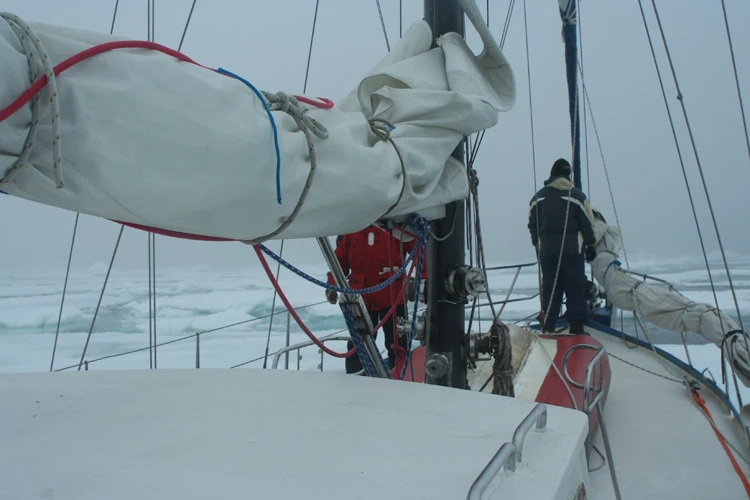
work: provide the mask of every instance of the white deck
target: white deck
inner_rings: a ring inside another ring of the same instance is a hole
[[[612,376],[610,392],[604,411],[617,473],[623,498],[737,500],[748,497],[740,481],[709,423],[692,402],[692,396],[683,386],[650,374],[610,357]],[[641,367],[672,377],[651,351],[644,348],[628,349],[621,340],[589,329],[609,352]],[[741,436],[739,425],[716,403],[708,389],[700,390],[708,408],[722,433],[747,455],[747,447]],[[614,499],[608,467],[591,474],[592,489],[590,499]],[[741,458],[736,457],[747,476],[750,471]],[[591,466],[597,466],[602,462],[594,455]],[[604,452],[600,435],[595,444]],[[675,366],[669,365],[672,372],[681,373]]]
[[[737,500],[748,496],[710,425],[694,404],[692,397],[683,385],[661,378],[610,357],[612,377],[609,395],[604,412],[621,493],[624,499],[688,499]],[[556,351],[555,340],[534,341],[515,380],[516,397],[535,400],[541,383],[533,382],[546,375]],[[621,340],[587,327],[587,331],[600,341],[609,353],[653,372],[673,378],[682,378],[684,372],[646,348],[628,349]],[[720,431],[748,456],[748,451],[738,423],[723,408],[707,388],[700,391]],[[606,500],[615,498],[609,468],[605,467],[590,474],[591,488],[587,493],[589,499]],[[475,371],[470,373],[472,387],[478,390],[491,372],[492,361],[480,363]],[[590,466],[597,468],[603,461],[593,452]],[[601,434],[597,432],[595,444],[604,453]],[[741,457],[736,457],[747,476],[750,471]],[[484,391],[491,392],[491,384]],[[673,373],[668,372],[664,365],[668,366]]]
[[[323,373],[246,370],[141,371],[5,375],[0,377],[0,499],[54,498],[75,500],[260,498],[265,499],[412,499],[464,499],[472,482],[502,443],[511,440],[514,429],[535,405],[530,402],[465,391],[416,384]],[[528,498],[552,498],[559,477],[577,461],[573,457],[588,429],[583,414],[550,406],[547,433],[530,432],[524,450],[524,460],[515,476],[502,478],[498,496],[522,487]]]

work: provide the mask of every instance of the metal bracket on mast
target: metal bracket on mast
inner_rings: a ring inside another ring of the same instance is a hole
[[[390,378],[390,374],[382,363],[382,359],[376,346],[372,334],[373,326],[361,295],[342,294],[339,304],[345,316],[350,310],[353,315],[356,331],[350,331],[354,344],[364,344],[364,352],[359,348],[356,354],[363,360],[363,365],[367,366],[367,358],[374,369],[375,374],[380,378]],[[348,284],[344,273],[335,254],[330,242],[327,237],[318,237],[317,241],[328,266],[338,287],[347,288]]]

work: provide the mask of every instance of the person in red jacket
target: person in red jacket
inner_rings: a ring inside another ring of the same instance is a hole
[[[384,282],[400,269],[405,258],[414,247],[416,240],[402,242],[387,231],[372,225],[363,230],[337,237],[335,254],[345,274],[348,274],[348,286],[353,289],[369,288]],[[366,307],[371,319],[373,327],[380,323],[394,303],[403,285],[406,273],[406,271],[390,285],[381,290],[362,295]],[[395,368],[396,354],[393,347],[396,337],[401,347],[407,348],[407,336],[397,336],[397,317],[404,317],[404,304],[399,304],[395,312],[383,326],[390,369]],[[362,370],[361,362],[356,354],[345,359],[346,373],[356,373]],[[336,291],[326,290],[326,297],[331,304],[336,304],[338,297]],[[335,284],[331,273],[328,272],[328,284]],[[353,343],[349,341],[347,349],[353,349]],[[423,277],[426,271],[426,263],[423,262]]]

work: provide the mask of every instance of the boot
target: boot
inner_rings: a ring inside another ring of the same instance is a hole
[[[583,323],[571,323],[570,325],[569,332],[571,335],[584,334],[586,333],[584,329]]]

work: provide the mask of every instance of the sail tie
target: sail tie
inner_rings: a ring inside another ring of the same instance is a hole
[[[293,96],[280,91],[275,94],[263,91],[262,93],[267,100],[271,111],[281,111],[290,115],[295,121],[300,130],[306,129],[310,131],[317,137],[323,140],[327,139],[329,136],[327,129],[316,120],[307,114],[307,110],[301,107],[299,99]]]
[[[282,222],[277,229],[266,235],[242,242],[251,245],[256,245],[268,240],[272,239],[278,235],[294,222],[306,199],[312,186],[317,166],[317,158],[312,135],[324,141],[329,135],[327,129],[316,120],[306,114],[306,110],[299,104],[299,100],[294,96],[290,96],[283,92],[271,93],[263,92],[263,96],[268,100],[270,111],[283,111],[293,118],[299,129],[304,133],[308,147],[308,151],[310,162],[310,169],[304,187],[296,204],[290,215],[281,218]],[[330,101],[325,100],[326,106],[316,106],[327,108]]]
[[[381,141],[390,143],[393,147],[398,157],[401,169],[401,171],[396,177],[400,176],[402,181],[401,189],[397,199],[379,219],[385,218],[401,201],[406,187],[406,169],[404,160],[398,147],[392,138],[391,133],[396,127],[386,120],[378,118],[373,118],[368,120],[372,133]]]
[[[61,150],[60,115],[58,93],[55,71],[48,54],[40,38],[30,26],[16,15],[8,13],[1,13],[0,15],[10,26],[19,38],[29,62],[31,81],[37,80],[38,75],[35,68],[35,63],[41,63],[45,73],[46,83],[49,87],[53,141],[53,169],[55,176],[56,189],[64,188],[64,183],[61,162],[62,157]],[[40,96],[36,92],[29,97],[32,102],[32,125],[27,136],[22,153],[3,179],[0,179],[0,185],[9,183],[27,163],[35,139],[38,131]],[[0,117],[0,122],[10,116],[11,112],[6,116]],[[7,108],[2,114],[7,114]]]

